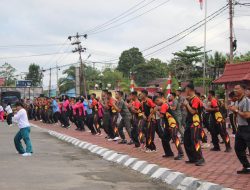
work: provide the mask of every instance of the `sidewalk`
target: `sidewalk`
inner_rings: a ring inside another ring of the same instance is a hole
[[[64,129],[58,126],[52,125],[44,124],[40,122],[31,122],[43,128],[45,128],[77,138],[100,146],[133,156],[146,161],[157,164],[163,167],[166,167],[170,169],[184,173],[193,177],[197,178],[214,183],[216,183],[230,188],[242,190],[250,189],[250,175],[237,175],[235,170],[241,169],[241,165],[236,157],[234,150],[230,153],[218,152],[212,152],[208,150],[203,149],[203,153],[206,160],[206,165],[202,167],[198,167],[193,165],[187,165],[184,161],[176,161],[171,158],[167,159],[162,157],[163,151],[161,145],[160,139],[156,136],[156,140],[155,140],[158,150],[156,153],[146,153],[133,148],[133,146],[124,145],[120,145],[115,142],[109,142],[104,139],[104,135],[102,136],[94,136],[87,132],[83,132],[75,131],[74,127],[70,129]],[[234,143],[234,138],[231,138],[232,147]],[[222,145],[220,149],[224,150],[224,145]],[[174,146],[172,150],[176,153]]]

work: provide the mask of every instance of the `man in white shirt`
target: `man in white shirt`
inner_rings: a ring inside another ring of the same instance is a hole
[[[19,154],[22,154],[22,156],[31,156],[33,152],[32,149],[32,144],[30,138],[30,125],[28,119],[27,113],[23,106],[24,105],[20,102],[19,101],[16,105],[17,113],[14,115],[13,120],[18,123],[19,130],[14,139],[15,146]],[[26,146],[26,152],[24,149],[22,145],[21,140],[22,140],[25,142]]]

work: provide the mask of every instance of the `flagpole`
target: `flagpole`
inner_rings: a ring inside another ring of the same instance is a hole
[[[205,0],[204,5],[205,13],[205,17],[204,22],[205,20],[204,27],[204,50],[203,65],[203,85],[204,95],[206,92],[206,87],[205,83],[206,73],[206,50],[207,46],[206,48],[207,42],[207,0]]]

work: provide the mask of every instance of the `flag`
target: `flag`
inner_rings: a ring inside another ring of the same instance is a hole
[[[199,0],[201,11],[203,8],[203,1],[205,0]]]

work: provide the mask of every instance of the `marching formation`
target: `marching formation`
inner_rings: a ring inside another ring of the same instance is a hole
[[[230,137],[227,131],[226,123],[227,113],[228,113],[235,138],[235,151],[244,168],[237,173],[250,173],[250,165],[246,155],[246,150],[250,142],[249,119],[250,107],[249,94],[245,94],[246,90],[245,86],[240,84],[235,86],[235,90],[229,94],[231,105],[226,105],[224,100],[220,102],[216,97],[215,92],[210,90],[207,97],[196,92],[193,84],[188,84],[185,89],[176,91],[165,97],[163,92],[156,92],[151,98],[147,90],[142,90],[140,93],[135,91],[126,96],[122,91],[115,91],[115,97],[113,97],[111,92],[103,89],[101,97],[96,97],[96,94],[92,94],[85,97],[70,98],[66,96],[59,98],[54,98],[40,97],[33,100],[24,100],[28,114],[29,120],[38,120],[50,124],[59,125],[64,128],[70,128],[74,123],[76,130],[84,132],[87,128],[92,134],[101,136],[104,130],[107,141],[118,141],[119,144],[127,144],[143,150],[148,153],[158,151],[154,141],[156,132],[161,140],[164,152],[163,157],[172,157],[176,160],[182,160],[184,156],[184,149],[188,159],[185,163],[200,166],[205,165],[205,160],[202,153],[202,147],[207,147],[208,143],[207,135],[210,134],[213,146],[210,151],[220,151],[221,138],[225,147],[224,151],[229,152],[232,150],[230,141]],[[178,153],[175,157],[170,143],[173,142]],[[126,135],[124,132],[124,127],[126,130]]]

